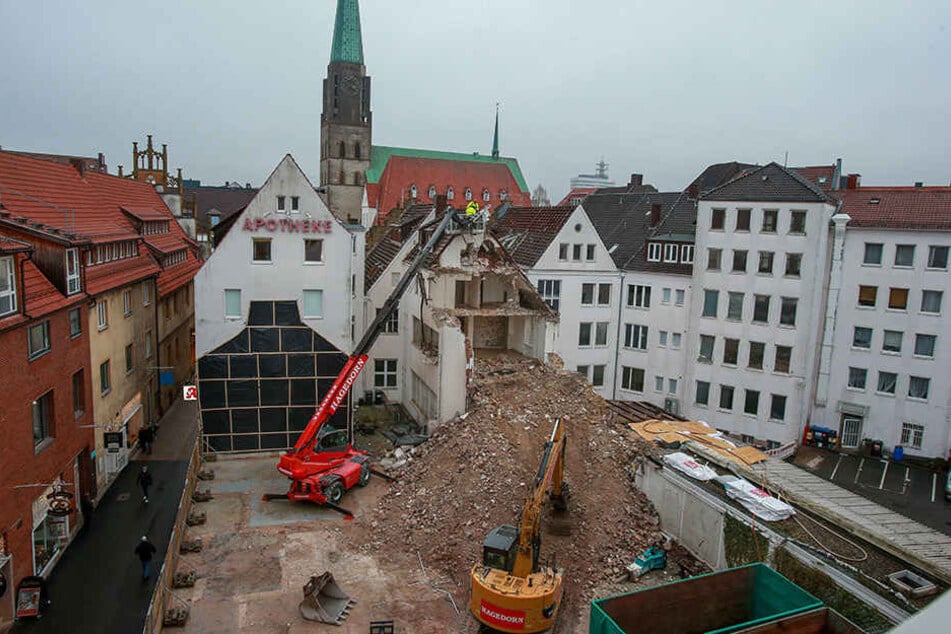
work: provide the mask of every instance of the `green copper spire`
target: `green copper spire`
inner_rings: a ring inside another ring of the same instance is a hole
[[[363,64],[363,53],[358,0],[338,0],[332,47],[331,62],[346,62]]]
[[[499,105],[497,102],[496,107],[496,115],[494,135],[492,154],[493,158],[499,158]]]

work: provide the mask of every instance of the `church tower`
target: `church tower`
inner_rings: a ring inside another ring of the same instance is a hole
[[[328,206],[337,217],[346,222],[361,222],[365,174],[370,166],[372,118],[370,107],[370,78],[366,74],[364,63],[358,0],[338,0],[331,55],[326,78],[323,82],[323,109],[321,117],[320,150],[320,185],[326,188]]]

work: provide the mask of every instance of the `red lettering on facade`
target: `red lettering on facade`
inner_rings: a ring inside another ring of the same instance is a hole
[[[246,218],[244,222],[243,229],[246,231],[253,231],[253,227],[250,218]]]
[[[278,224],[276,219],[267,219],[266,224],[266,228],[269,232],[273,232],[277,230]]]
[[[284,218],[279,219],[271,218],[246,218],[242,226],[243,231],[256,232],[264,228],[267,232],[299,233],[324,233],[329,234],[332,230],[332,221],[328,220],[296,220]]]

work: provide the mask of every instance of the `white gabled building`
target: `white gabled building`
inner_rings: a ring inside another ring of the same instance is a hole
[[[246,451],[287,448],[292,445],[341,368],[354,343],[355,325],[363,322],[364,232],[362,226],[348,226],[332,215],[294,159],[288,153],[245,208],[216,227],[217,247],[195,278],[196,350],[203,433],[211,448],[218,451]],[[340,427],[349,420],[349,400],[332,421]]]
[[[796,440],[811,411],[816,385],[815,378],[822,332],[830,253],[830,222],[837,206],[827,194],[792,170],[770,162],[700,196],[697,214],[697,236],[686,366],[690,392],[685,412],[689,418],[704,420],[718,428],[775,446]]]
[[[948,297],[951,293],[951,276],[948,269],[951,249],[951,187],[858,187],[835,192],[842,202],[839,221],[844,229],[837,250],[842,255],[833,262],[830,299],[835,308],[834,328],[827,333],[813,423],[838,430],[842,449],[859,449],[864,439],[882,440],[886,448],[902,446],[905,453],[927,457],[944,457],[951,446],[951,339],[948,335]]]

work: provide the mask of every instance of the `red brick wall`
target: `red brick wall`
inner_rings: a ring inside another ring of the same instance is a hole
[[[86,331],[73,340],[69,336],[68,308],[0,333],[0,376],[3,380],[0,396],[0,523],[0,534],[5,536],[8,553],[13,555],[13,579],[7,579],[13,590],[23,577],[33,574],[32,545],[32,501],[45,492],[45,486],[21,488],[17,485],[50,483],[60,476],[67,482],[74,484],[73,458],[80,455],[80,472],[88,468],[88,451],[93,445],[91,375],[89,364],[89,339]],[[32,426],[32,400],[53,389],[53,408],[52,441],[37,454],[34,448]],[[50,351],[33,361],[29,361],[28,327],[49,320]],[[84,370],[85,411],[78,419],[74,416],[72,377],[77,370]],[[80,307],[84,330],[87,324],[87,305],[81,301],[71,307]],[[78,512],[69,517],[70,531],[74,530],[79,521]],[[80,497],[74,485],[69,489],[74,495],[74,505],[78,510]],[[81,476],[85,487],[90,478]],[[81,485],[79,493],[88,493]]]

